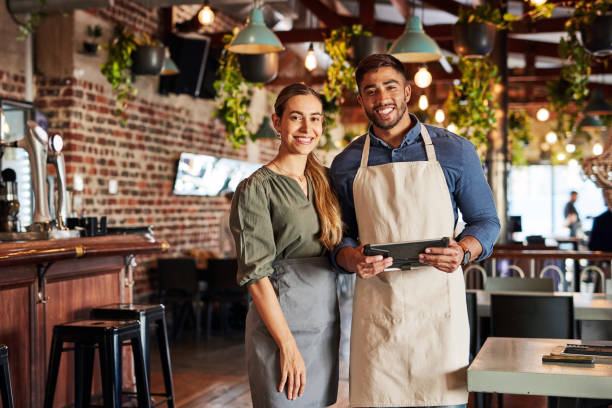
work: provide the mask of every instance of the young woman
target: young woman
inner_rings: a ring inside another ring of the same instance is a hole
[[[277,156],[242,182],[237,188],[232,204],[230,223],[237,247],[239,284],[248,286],[252,299],[246,322],[246,353],[252,401],[255,408],[290,407],[322,407],[336,403],[338,382],[338,358],[340,330],[336,283],[336,276],[325,253],[339,243],[342,235],[339,205],[327,177],[327,169],[318,163],[313,154],[323,130],[323,107],[318,93],[303,84],[291,84],[278,94],[272,119],[281,141]]]

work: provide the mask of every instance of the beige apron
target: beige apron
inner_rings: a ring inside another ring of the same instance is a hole
[[[468,397],[466,379],[469,351],[469,330],[463,276],[460,268],[453,273],[448,274],[432,267],[420,267],[406,271],[387,271],[368,279],[357,279],[355,288],[351,338],[350,373],[350,402],[352,407],[369,407],[428,406],[466,404]],[[368,167],[370,136],[366,136],[360,167],[354,179],[353,190],[360,242],[375,244],[439,238],[453,235],[454,216],[448,188],[427,129],[421,124],[421,130],[427,154],[427,161],[390,163]]]

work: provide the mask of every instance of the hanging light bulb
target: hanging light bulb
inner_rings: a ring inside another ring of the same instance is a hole
[[[419,69],[416,73],[414,77],[414,81],[416,85],[417,86],[421,88],[427,88],[432,82],[432,76],[425,65],[421,65]]]
[[[537,111],[536,116],[537,120],[543,122],[548,120],[550,116],[550,114],[547,108],[541,108]]]
[[[549,151],[550,149],[550,145],[547,143],[542,143],[540,146],[541,150],[544,151]]]
[[[447,127],[448,128],[446,129],[452,133],[457,133],[458,129],[456,125],[454,123],[450,123]]]
[[[579,164],[577,160],[575,159],[571,159],[568,161],[568,165],[571,167],[578,167],[578,163]]]
[[[570,143],[565,146],[565,150],[569,153],[574,153],[576,150],[576,145],[571,143]]]
[[[555,132],[551,131],[549,131],[545,136],[546,142],[550,144],[554,144],[558,139],[558,138]]]
[[[593,146],[592,150],[593,154],[597,156],[602,154],[603,152],[603,147],[601,143],[595,143]]]
[[[531,5],[535,7],[541,6],[542,5],[546,3],[546,0],[530,0]]]
[[[203,25],[209,25],[214,21],[215,15],[213,11],[209,5],[207,1],[198,14],[198,18],[199,22]]]
[[[316,56],[314,52],[313,43],[310,43],[310,45],[308,51],[306,55],[304,64],[306,69],[309,71],[313,71],[317,66],[317,61]]]
[[[556,157],[557,157],[557,160],[562,161],[563,161],[567,158],[566,157],[565,153],[558,153]]]
[[[443,110],[441,109],[437,109],[434,117],[436,122],[441,124],[442,123],[444,122],[445,118],[445,114]]]
[[[427,96],[424,94],[420,96],[419,99],[418,103],[419,109],[425,111],[429,106],[429,104]]]

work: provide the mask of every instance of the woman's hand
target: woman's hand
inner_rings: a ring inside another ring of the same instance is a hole
[[[282,392],[286,384],[287,387],[287,398],[290,400],[294,400],[298,397],[303,395],[306,383],[306,369],[303,359],[294,339],[287,344],[280,347],[280,357],[281,379],[278,391]]]

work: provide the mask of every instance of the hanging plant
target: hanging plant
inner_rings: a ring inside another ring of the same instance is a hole
[[[499,30],[510,30],[511,28],[512,22],[518,20],[520,17],[507,13],[502,14],[499,7],[493,7],[488,3],[477,6],[471,9],[460,6],[458,16],[458,23],[489,23],[494,25]]]
[[[458,83],[452,87],[445,105],[445,109],[448,113],[448,123],[454,123],[464,136],[476,146],[481,158],[487,146],[487,135],[496,123],[495,110],[498,106],[494,101],[493,86],[500,81],[497,66],[487,58],[479,59],[460,58],[458,68],[461,73],[461,77]]]
[[[227,140],[231,142],[236,149],[245,144],[247,139],[255,140],[255,134],[248,129],[248,123],[250,122],[251,116],[248,109],[252,95],[252,89],[253,83],[246,81],[241,73],[237,55],[228,51],[229,45],[239,30],[235,29],[232,35],[228,34],[223,37],[224,49],[222,53],[217,71],[220,80],[215,81],[214,86],[218,96],[217,101],[219,107],[215,113],[216,117],[219,118],[225,127]],[[257,85],[261,87],[262,83]]]
[[[566,138],[574,129],[578,113],[582,111],[589,95],[588,80],[591,73],[591,65],[593,57],[582,45],[578,40],[577,34],[582,27],[588,27],[598,15],[605,14],[609,6],[609,0],[579,0],[575,2],[573,15],[565,22],[566,37],[561,38],[558,48],[559,56],[567,62],[561,69],[560,79],[547,82],[547,87],[552,109],[557,113],[557,122],[556,129],[559,134]],[[577,109],[570,109],[572,102]]]
[[[346,90],[357,93],[357,85],[354,77],[355,69],[350,62],[348,55],[351,39],[355,36],[371,36],[370,32],[363,30],[362,25],[354,25],[350,27],[342,27],[331,31],[330,37],[325,40],[325,49],[331,58],[332,62],[327,72],[327,79],[324,85],[322,93],[324,100],[324,136],[326,140],[325,147],[327,150],[333,146],[330,131],[335,125],[338,117],[341,111],[341,107],[344,101],[342,93]]]
[[[523,149],[529,144],[531,136],[531,119],[524,110],[518,110],[516,111],[510,111],[508,118],[508,132],[510,139],[509,144],[511,147],[511,161],[513,165],[527,165],[528,163]]]
[[[117,92],[115,114],[120,117],[127,105],[129,98],[137,94],[137,89],[133,86],[131,70],[132,62],[132,52],[138,48],[138,44],[133,33],[127,29],[115,28],[113,36],[109,43],[104,46],[108,51],[108,56],[107,60],[101,67],[101,71],[111,85],[113,89]]]

